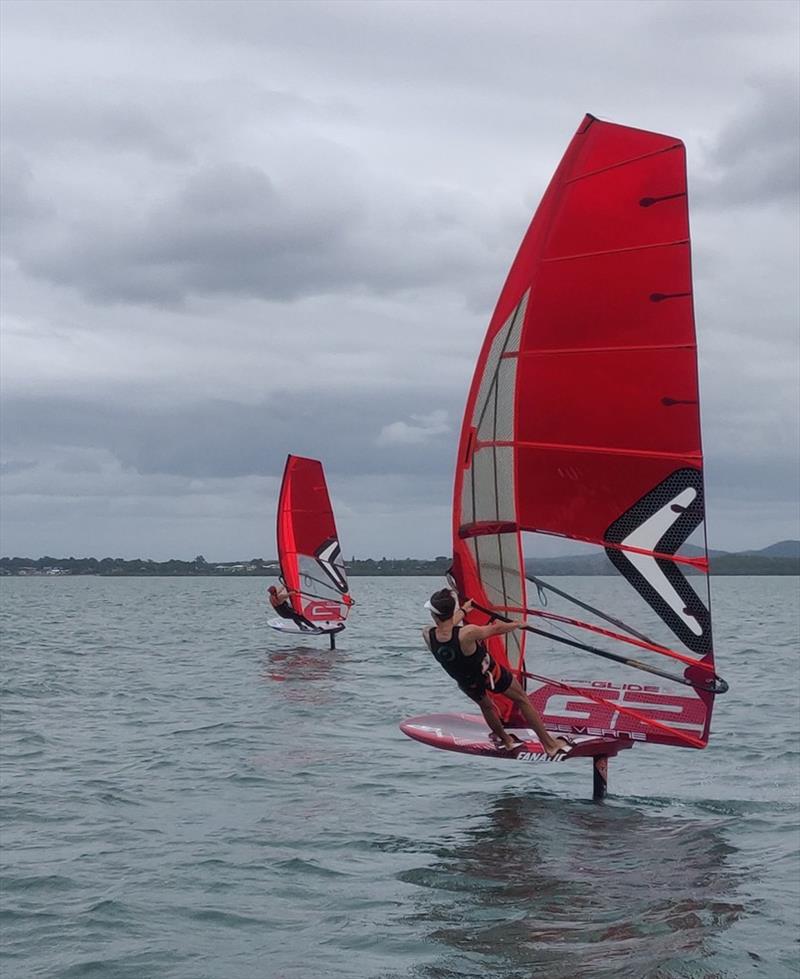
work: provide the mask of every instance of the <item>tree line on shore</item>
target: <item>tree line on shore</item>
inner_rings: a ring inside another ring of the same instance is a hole
[[[48,555],[37,559],[22,557],[0,557],[0,575],[34,576],[83,575],[116,576],[188,576],[278,577],[280,571],[277,560],[258,558],[237,562],[209,562],[201,554],[191,561],[172,559],[161,562],[146,559],[53,557]],[[710,555],[711,572],[718,575],[800,575],[800,559],[796,556],[773,556],[760,553],[717,553]],[[347,572],[351,576],[444,576],[450,565],[450,557],[438,556],[433,559],[404,558],[358,559],[354,557],[347,561]],[[554,576],[589,575],[613,575],[617,573],[603,553],[594,555],[566,558],[528,559],[525,566],[529,573]]]
[[[81,575],[122,576],[255,576],[277,577],[280,570],[277,560],[258,558],[237,562],[209,562],[201,555],[190,561],[172,559],[161,562],[145,559],[101,558],[59,558],[47,556],[36,559],[24,557],[0,557],[0,574],[13,575]],[[347,573],[352,576],[384,575],[407,576],[445,574],[451,559],[441,556],[431,560],[407,558],[352,559],[347,562]]]

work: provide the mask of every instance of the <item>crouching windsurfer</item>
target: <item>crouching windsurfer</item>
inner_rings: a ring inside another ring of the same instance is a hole
[[[268,599],[275,612],[282,618],[294,621],[302,630],[315,629],[315,625],[302,615],[294,610],[289,601],[291,595],[299,593],[288,589],[284,586],[277,587],[273,585],[268,587]]]
[[[524,621],[496,622],[485,626],[459,625],[472,604],[466,601],[463,607],[458,608],[454,594],[447,588],[433,594],[425,606],[431,613],[435,624],[433,628],[423,630],[423,638],[434,657],[468,697],[477,703],[496,740],[508,751],[520,746],[520,742],[506,731],[488,692],[504,695],[513,702],[538,737],[546,753],[552,758],[569,751],[570,743],[565,739],[552,737],[546,729],[539,715],[510,671],[496,663],[485,646],[485,640],[508,633],[524,626]]]

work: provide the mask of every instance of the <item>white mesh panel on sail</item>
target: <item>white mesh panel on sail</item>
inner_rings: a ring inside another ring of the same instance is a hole
[[[514,449],[511,445],[497,446],[497,442],[513,442],[515,436],[514,415],[517,357],[506,355],[518,353],[528,298],[528,292],[491,342],[472,414],[472,424],[476,430],[475,445],[470,463],[463,475],[460,526],[486,522],[502,522],[516,525],[517,517],[514,478]],[[477,536],[469,541],[470,546],[487,601],[499,611],[507,611],[513,616],[519,616],[524,605],[524,585],[519,564],[519,541],[517,531],[507,533]],[[519,668],[522,656],[522,639],[516,632],[505,636],[506,652],[511,668]]]
[[[473,504],[473,473],[471,465],[465,472],[463,477],[460,525],[463,526],[473,523],[475,519]]]
[[[501,554],[501,562],[505,572],[504,577],[506,596],[506,601],[512,617],[519,617],[523,615],[522,610],[525,605],[522,576],[519,559],[519,543],[517,533],[498,535],[498,541]],[[521,633],[515,632],[506,636],[506,650],[510,665],[514,668],[519,668],[522,657]]]
[[[478,450],[473,454],[472,465],[472,476],[475,482],[475,511],[474,518],[476,522],[487,521],[496,521],[498,517],[498,512],[495,477],[495,466],[494,459],[495,451],[492,446]]]
[[[487,402],[480,418],[480,422],[477,428],[477,437],[479,442],[493,442],[496,438],[497,396],[497,385],[493,382],[489,389]]]
[[[489,390],[487,403],[484,407],[477,430],[478,441],[483,443],[499,441],[504,442],[512,441],[514,434],[514,401],[517,361],[517,357],[505,357],[500,360],[494,382]]]
[[[527,304],[528,293],[526,293],[518,306],[501,329],[497,332],[490,346],[473,413],[473,426],[479,427],[485,410],[487,401],[491,395],[502,354],[506,352],[518,352],[521,330]],[[509,361],[516,363],[516,357]]]
[[[511,326],[509,333],[508,341],[506,345],[506,352],[518,352],[520,343],[522,328],[525,318],[530,289],[523,296],[511,319]]]
[[[298,566],[300,578],[300,589],[309,596],[339,601],[340,593],[335,584],[328,575],[317,559],[306,555],[298,555]],[[345,570],[341,568],[341,573]]]
[[[513,449],[509,446],[495,448],[490,446],[479,450],[474,453],[471,467],[465,472],[462,487],[461,525],[468,525],[474,522],[487,521],[493,522],[498,520],[512,523],[516,521],[514,486]],[[473,510],[473,480],[474,488],[475,507]]]
[[[493,393],[495,377],[503,348],[505,331],[501,330],[495,337],[491,345],[473,412],[473,425],[480,429],[483,418],[486,412],[487,402]]]
[[[494,457],[496,472],[497,518],[502,521],[516,523],[516,503],[514,489],[514,449],[508,446],[494,448]]]
[[[527,292],[515,310],[495,336],[491,344],[473,412],[473,423],[476,428],[476,447],[470,465],[463,477],[460,522],[462,526],[475,522],[500,520],[516,522],[514,484],[513,449],[509,447],[480,446],[480,443],[493,443],[497,441],[512,441],[514,436],[514,403],[517,362],[517,357],[502,357],[503,353],[514,353],[518,351],[528,297]]]
[[[504,357],[499,363],[496,380],[495,427],[494,439],[498,441],[512,441],[514,437],[514,402],[517,365],[518,361],[517,357]]]
[[[515,617],[521,615],[522,598],[517,539],[516,533],[482,536],[474,539],[474,544],[479,572],[486,596],[492,606]],[[518,637],[513,633],[506,636],[506,649],[511,667],[518,668],[520,659],[520,646]]]
[[[518,535],[514,533],[498,535],[499,546],[501,550],[502,564],[505,571],[505,589],[509,606],[518,610],[516,614],[520,614],[524,606],[523,585],[523,577],[520,565],[520,557]]]
[[[501,561],[499,539],[500,535],[488,535],[474,538],[481,581],[487,598],[493,606],[504,610],[507,605],[507,601],[504,577],[504,571]]]
[[[487,596],[498,607],[507,608],[520,615],[522,598],[516,534],[510,534],[488,535],[475,538],[476,549],[480,565],[481,577]]]
[[[510,667],[513,669],[519,669],[522,658],[522,650],[520,640],[520,633],[516,631],[505,635],[505,643],[506,653]]]

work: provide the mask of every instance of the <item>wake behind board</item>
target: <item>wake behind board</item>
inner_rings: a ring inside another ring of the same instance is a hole
[[[267,625],[276,631],[295,636],[304,635],[309,636],[335,634],[344,630],[346,624],[341,621],[317,621],[313,627],[302,627],[293,620],[277,618],[268,619]]]
[[[522,742],[516,749],[508,750],[498,748],[490,739],[486,723],[482,716],[466,714],[433,714],[411,718],[401,723],[400,728],[407,736],[428,745],[445,750],[488,757],[535,763],[558,763],[576,758],[617,755],[618,751],[632,747],[633,742],[626,738],[579,735],[571,736],[574,745],[566,756],[549,757],[532,729],[507,727],[507,731]],[[553,737],[559,737],[558,731],[552,731]]]

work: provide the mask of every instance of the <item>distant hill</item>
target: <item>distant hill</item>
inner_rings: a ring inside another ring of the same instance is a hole
[[[731,554],[710,560],[711,574],[718,575],[800,575],[800,557],[767,557],[757,554]]]
[[[767,558],[785,558],[800,559],[800,540],[784,540],[757,551],[749,550],[740,553],[747,555],[756,555]]]

